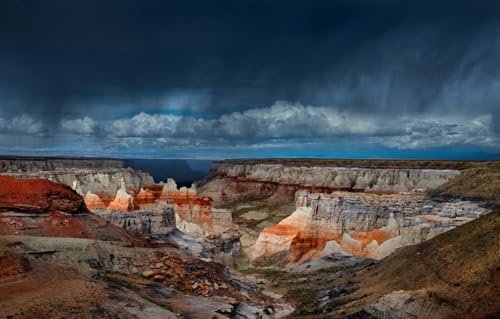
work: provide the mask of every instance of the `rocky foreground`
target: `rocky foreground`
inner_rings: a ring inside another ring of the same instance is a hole
[[[69,187],[46,180],[17,180],[12,177],[0,177],[0,266],[0,309],[9,318],[132,318],[142,317],[153,318],[206,318],[211,315],[226,318],[269,313],[272,317],[280,317],[288,308],[260,294],[256,290],[233,277],[227,268],[206,258],[200,258],[172,243],[153,243],[134,233],[115,226],[88,211],[82,198]]]
[[[498,211],[490,213],[498,202],[500,174],[498,163],[421,161],[237,160],[216,162],[207,179],[189,187],[178,187],[173,179],[156,184],[147,173],[131,170],[118,161],[0,160],[0,178],[0,297],[0,308],[15,318],[39,318],[48,313],[53,318],[277,318],[285,317],[326,318],[463,318],[481,318],[494,315],[500,311],[498,266],[500,259],[498,245]],[[47,285],[63,294],[54,299],[47,297]]]

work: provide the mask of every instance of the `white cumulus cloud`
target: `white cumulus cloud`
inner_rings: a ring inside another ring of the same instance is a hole
[[[96,133],[98,128],[98,123],[91,118],[86,116],[82,118],[72,119],[63,119],[60,121],[60,125],[63,131],[71,133],[76,134],[90,135]]]
[[[42,121],[34,119],[30,115],[26,114],[22,114],[14,117],[9,120],[4,119],[0,117],[0,131],[7,132],[11,132],[21,134],[40,134],[45,132],[45,128]]]
[[[268,107],[249,109],[245,111],[226,114],[213,118],[141,112],[131,117],[100,123],[86,117],[79,119],[61,121],[61,127],[67,132],[91,135],[98,134],[106,140],[107,145],[126,148],[140,146],[171,148],[250,147],[265,147],[307,144],[317,144],[356,143],[380,145],[392,148],[405,149],[414,149],[455,145],[495,146],[500,144],[499,138],[492,128],[492,116],[488,114],[467,118],[428,114],[419,116],[395,116],[391,118],[380,116],[370,116],[323,106],[306,106],[299,103],[277,102]]]

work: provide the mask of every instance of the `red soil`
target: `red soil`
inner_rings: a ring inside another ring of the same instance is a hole
[[[10,210],[22,212],[37,213],[45,213],[53,211],[59,211],[71,214],[82,213],[87,212],[83,199],[74,191],[70,188],[64,185],[54,183],[48,180],[42,179],[18,180],[13,177],[7,176],[0,176],[0,211],[5,211]]]
[[[42,179],[18,180],[12,177],[0,176],[0,235],[24,235],[58,237],[71,237],[118,241],[124,241],[137,246],[148,246],[151,245],[139,235],[125,230],[111,224],[88,211],[82,198],[74,191],[66,186]]]

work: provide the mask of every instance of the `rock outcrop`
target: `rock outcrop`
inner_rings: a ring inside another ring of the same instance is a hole
[[[492,318],[497,317],[500,310],[500,278],[498,274],[498,266],[500,262],[500,210],[496,210],[420,244],[404,247],[377,263],[337,279],[330,287],[330,291],[342,289],[344,293],[330,294],[320,303],[321,310],[329,309],[330,313],[325,314],[326,317],[359,318]]]
[[[52,212],[58,212],[72,215],[87,212],[83,199],[78,194],[68,187],[54,183],[44,179],[21,180],[8,176],[0,176],[0,212],[7,211],[36,214],[46,214]]]
[[[177,227],[181,230],[194,235],[199,235],[220,233],[232,226],[231,212],[223,209],[214,209],[212,199],[208,197],[198,197],[196,186],[194,183],[190,188],[182,187],[179,190],[174,180],[169,178],[163,187],[159,199],[173,203],[175,212],[177,216]]]
[[[100,209],[105,209],[106,205],[102,199],[96,194],[95,194],[90,191],[88,191],[84,198],[85,203],[88,209],[89,209],[93,211]]]
[[[147,189],[141,188],[139,192],[134,196],[134,203],[139,206],[145,206],[150,204],[154,204],[156,200],[155,196],[153,192]]]
[[[103,219],[90,213],[86,208],[83,198],[69,187],[43,179],[25,179],[19,180],[9,176],[0,176],[0,235],[24,235],[58,237],[75,237],[128,242],[138,246],[148,245],[141,237],[110,224]]]
[[[296,195],[296,211],[276,225],[263,229],[253,249],[253,260],[283,252],[288,252],[291,262],[297,262],[334,253],[343,253],[380,259],[390,254],[400,247],[419,243],[485,214],[488,210],[475,203],[457,200],[449,202],[441,202],[427,199],[422,196],[410,193],[385,195],[347,192],[334,192],[330,194],[299,191]]]
[[[191,235],[202,236],[209,234],[219,234],[231,228],[232,224],[231,212],[225,209],[213,209],[213,201],[207,197],[199,197],[194,184],[189,188],[184,187],[178,188],[174,180],[169,178],[166,183],[153,185],[141,189],[137,192],[127,191],[126,185],[122,180],[121,187],[117,192],[115,198],[107,204],[100,196],[89,191],[85,197],[85,203],[90,210],[118,226],[145,234],[156,234],[160,229],[164,232],[164,227],[175,227]],[[168,217],[164,217],[167,210],[169,212]]]
[[[161,203],[150,207],[150,210],[126,212],[113,210],[96,210],[95,213],[103,218],[124,229],[144,234],[168,234],[176,228],[176,220],[174,211],[172,205],[165,203]]]
[[[251,164],[228,162],[214,162],[208,182],[202,188],[202,194],[212,197],[217,203],[222,201],[233,200],[246,196],[260,196],[280,194],[293,195],[299,189],[307,189],[319,192],[330,192],[336,190],[359,192],[383,193],[394,193],[428,189],[438,187],[460,174],[460,170],[438,169],[381,168],[373,168],[318,166],[301,166],[277,164]]]
[[[134,201],[132,195],[128,194],[126,188],[124,180],[122,178],[121,182],[121,186],[119,190],[117,191],[115,199],[108,205],[107,209],[112,210],[125,211],[129,211],[133,210],[134,206]]]
[[[8,175],[23,179],[41,178],[51,180],[72,187],[79,195],[87,194],[88,191],[99,196],[103,201],[108,202],[114,199],[116,193],[121,187],[121,181],[124,181],[127,190],[138,190],[142,187],[150,185],[154,185],[154,180],[148,173],[126,167],[124,160],[98,159],[28,158],[14,158],[12,159],[0,159],[0,175]]]
[[[24,158],[18,158],[8,159],[0,159],[0,174],[10,175],[20,179],[27,179],[35,177],[53,181],[70,186],[79,195],[83,196],[86,205],[91,211],[95,212],[122,227],[147,233],[162,227],[161,222],[166,203],[171,203],[180,223],[179,227],[193,234],[219,233],[231,227],[231,213],[220,209],[212,214],[213,202],[209,197],[199,197],[194,183],[190,188],[182,187],[178,189],[174,180],[170,179],[164,184],[155,184],[153,178],[147,173],[134,170],[125,166],[125,162],[121,160],[91,159]],[[121,219],[118,214],[106,214],[106,211],[134,212],[138,214],[137,219],[125,214]],[[151,221],[151,227],[144,226]]]

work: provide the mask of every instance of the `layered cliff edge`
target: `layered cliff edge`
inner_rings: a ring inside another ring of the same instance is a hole
[[[85,238],[127,242],[137,246],[147,246],[147,242],[140,236],[108,223],[101,218],[89,212],[82,198],[69,187],[43,179],[23,179],[19,180],[10,176],[0,176],[0,235],[19,235]]]
[[[424,190],[437,187],[451,180],[460,174],[459,168],[467,167],[466,163],[452,163],[445,165],[438,162],[424,162],[420,164],[425,168],[417,168],[419,162],[415,163],[411,161],[405,162],[398,161],[393,166],[392,161],[384,161],[385,164],[369,161],[363,165],[354,165],[363,162],[353,161],[349,166],[340,166],[343,162],[330,165],[330,161],[309,161],[306,166],[302,161],[286,160],[282,162],[266,160],[259,161],[255,160],[229,160],[225,161],[214,162],[210,175],[207,180],[200,188],[204,195],[212,197],[216,202],[232,201],[245,196],[268,196],[278,194],[292,196],[298,189],[306,189],[318,192],[339,191],[370,192],[383,194]]]
[[[230,207],[233,212],[233,220],[238,224],[244,246],[251,259],[258,264],[302,262],[334,253],[352,254],[381,259],[400,247],[422,242],[480,216],[492,210],[482,206],[487,203],[439,197],[429,198],[428,193],[435,189],[453,184],[454,180],[485,166],[498,165],[487,162],[431,161],[339,160],[298,160],[294,159],[276,160],[265,159],[261,160],[229,160],[214,162],[210,177],[199,188],[201,194],[213,198],[216,206]],[[287,205],[295,200],[295,212]]]
[[[113,159],[106,159],[96,158],[92,159],[78,158],[62,158],[0,157],[0,175],[8,175],[23,179],[42,178],[55,181],[62,184],[72,187],[77,182],[82,196],[90,191],[92,193],[97,194],[106,201],[110,201],[121,187],[121,181],[123,180],[127,188],[137,190],[145,186],[155,184],[153,177],[148,173],[133,169],[126,166],[125,160]]]
[[[477,203],[460,200],[451,200],[446,202],[428,199],[423,196],[410,193],[383,195],[367,193],[333,192],[330,194],[300,191],[296,192],[296,211],[276,225],[265,228],[260,234],[251,252],[254,261],[277,254],[285,253],[288,261],[294,263],[337,253],[381,259],[393,253],[397,248],[422,242],[474,219],[490,211]]]

